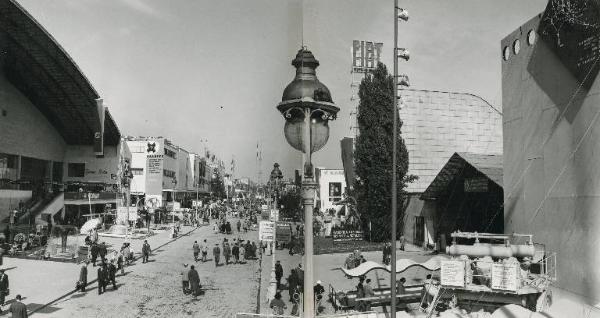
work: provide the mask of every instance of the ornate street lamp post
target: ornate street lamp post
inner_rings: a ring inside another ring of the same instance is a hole
[[[305,159],[303,170],[302,193],[302,200],[305,218],[305,252],[304,261],[305,265],[304,280],[304,317],[315,317],[313,287],[313,212],[314,196],[317,185],[314,180],[313,167],[311,160],[312,153],[321,149],[326,143],[329,137],[328,120],[334,120],[339,109],[333,102],[328,88],[317,79],[316,72],[319,63],[310,51],[303,47],[298,52],[292,64],[296,69],[295,79],[284,89],[282,100],[277,107],[286,120],[284,131],[286,139],[292,147],[304,153]]]

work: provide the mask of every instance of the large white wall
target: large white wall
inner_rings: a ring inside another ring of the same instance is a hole
[[[63,161],[66,147],[65,141],[62,137],[41,112],[19,91],[11,84],[7,80],[2,72],[0,72],[0,152],[5,153],[30,157],[46,160],[59,161]],[[6,111],[6,116],[2,116],[2,111]]]
[[[502,47],[511,47],[515,40],[519,39],[521,48],[519,54],[511,54],[507,62],[502,60],[504,150],[504,215],[506,232],[531,233],[535,242],[543,244],[549,253],[556,253],[558,272],[551,317],[600,317],[600,151],[600,81],[597,76],[589,90],[581,86],[554,53],[548,44],[538,38],[534,45],[527,45],[527,33],[531,30],[537,31],[540,18],[536,17],[502,40]]]

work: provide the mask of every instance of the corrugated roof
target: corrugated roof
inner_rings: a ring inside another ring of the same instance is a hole
[[[487,177],[499,186],[503,188],[503,159],[501,154],[480,154],[463,152],[454,153],[425,191],[421,196],[422,199],[430,199],[437,198],[447,187],[450,182],[458,175],[462,172],[466,165],[469,165]]]

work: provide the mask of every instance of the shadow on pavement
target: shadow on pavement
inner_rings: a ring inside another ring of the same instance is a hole
[[[43,307],[42,309],[36,310],[37,311],[35,312],[48,314],[53,313],[59,310],[61,310],[61,308],[53,306],[44,306],[44,304],[29,303],[28,305],[27,303],[27,307],[30,311],[30,314],[32,309]]]

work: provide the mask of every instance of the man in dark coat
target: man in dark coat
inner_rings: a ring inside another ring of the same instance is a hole
[[[97,278],[98,284],[98,293],[99,295],[105,292],[108,278],[108,274],[106,264],[102,263],[98,269],[97,274],[98,272],[98,280]]]
[[[102,262],[106,262],[107,248],[105,242],[102,242],[98,249],[99,255],[101,258]]]
[[[96,243],[92,243],[91,248],[91,261],[94,267],[96,266],[96,262],[98,254],[98,249],[99,249],[97,244]]]
[[[218,242],[213,249],[213,254],[215,262],[215,265],[218,266],[220,259],[220,255],[221,251],[219,247]]]
[[[225,264],[228,265],[229,263],[230,258],[231,254],[231,248],[229,244],[229,243],[225,242],[223,246],[223,253],[225,260]]]
[[[142,248],[143,258],[143,263],[147,263],[150,253],[151,249],[149,244],[148,244],[147,240],[145,240]]]
[[[281,279],[283,275],[283,269],[281,264],[279,260],[277,260],[275,266],[275,275],[277,283],[276,288],[279,290],[281,287]]]
[[[9,291],[9,280],[7,274],[6,274],[4,269],[0,269],[0,306],[4,306],[5,302],[5,297],[8,295]]]
[[[233,246],[232,251],[232,253],[234,257],[234,261],[236,265],[239,261],[240,252],[239,249],[239,245],[237,243]]]
[[[28,316],[27,309],[26,305],[21,302],[22,298],[21,295],[16,295],[15,301],[11,304],[8,310],[8,311],[12,313],[12,317],[15,318],[27,318]]]
[[[290,302],[294,301],[293,296],[296,291],[298,283],[298,278],[295,269],[292,269],[290,274],[288,277],[288,290],[289,294]]]
[[[79,289],[81,292],[85,292],[85,289],[87,285],[87,276],[88,272],[87,267],[88,263],[86,262],[84,262],[80,270],[80,274],[78,283]]]
[[[200,284],[200,280],[198,272],[195,269],[194,265],[192,265],[188,273],[188,278],[190,285],[191,291],[194,297],[198,296],[199,294],[201,285]]]
[[[109,281],[112,282],[113,288],[114,289],[116,290],[117,289],[116,282],[116,276],[117,268],[113,260],[109,263],[108,268]],[[108,282],[107,283],[108,285]]]

